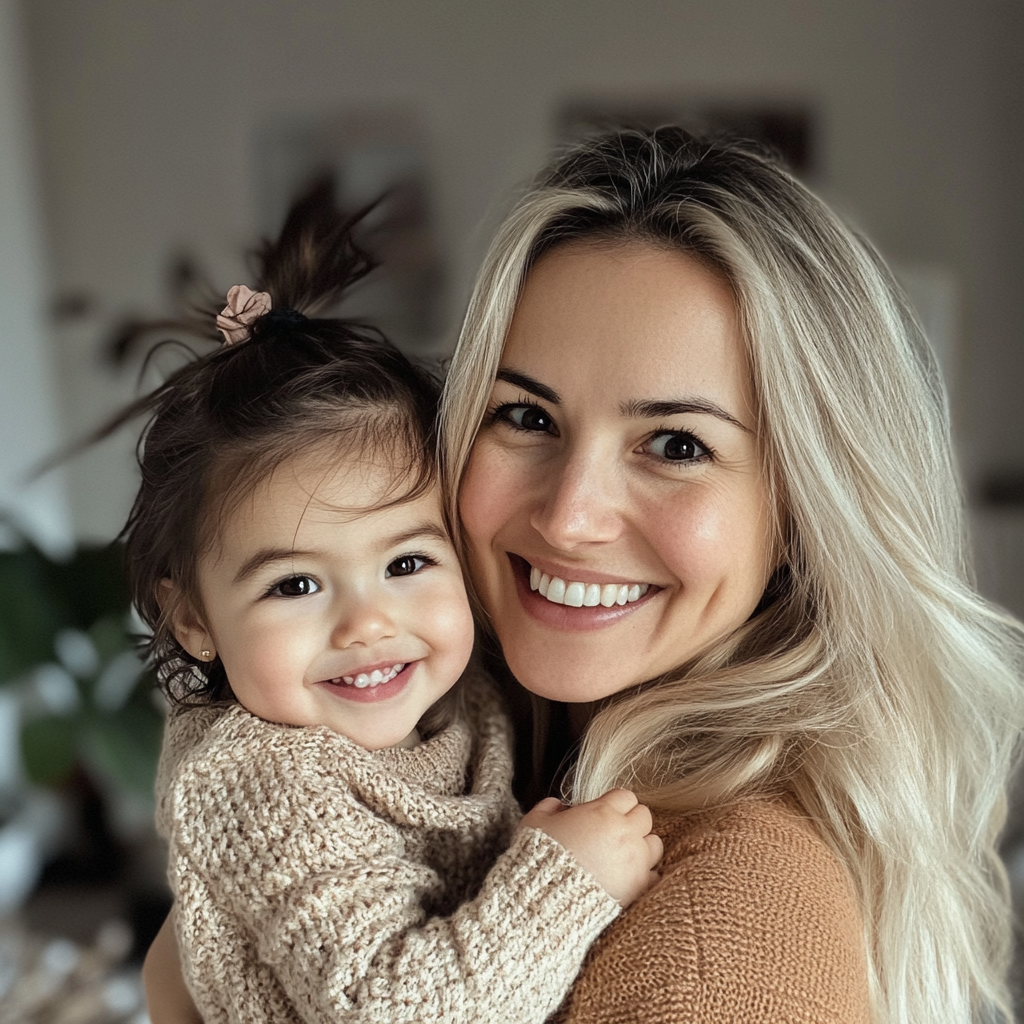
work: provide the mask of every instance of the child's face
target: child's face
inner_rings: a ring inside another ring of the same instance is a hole
[[[265,720],[294,725],[324,725],[370,750],[415,741],[415,723],[458,679],[470,656],[474,630],[458,560],[445,532],[437,489],[419,498],[381,511],[349,512],[378,503],[396,481],[391,471],[351,459],[325,470],[324,459],[297,459],[285,464],[235,508],[221,528],[219,544],[199,564],[199,586],[204,612],[197,626],[222,660],[233,692],[243,706]]]

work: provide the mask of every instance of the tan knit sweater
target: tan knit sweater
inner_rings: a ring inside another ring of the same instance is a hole
[[[844,868],[808,820],[786,801],[747,801],[725,808],[655,822],[665,844],[661,883],[631,906],[596,943],[565,1006],[556,1019],[561,1024],[866,1024],[871,1020],[861,915]]]
[[[619,911],[618,905],[557,843],[536,829],[514,830],[520,814],[510,795],[511,763],[507,722],[491,689],[478,681],[468,689],[469,720],[456,723],[415,748],[369,752],[325,728],[297,728],[266,723],[238,707],[180,711],[169,719],[158,780],[158,825],[169,842],[169,877],[177,899],[178,938],[187,983],[204,1022],[392,1022],[438,1020],[457,1022],[542,1022],[556,1008],[572,983],[590,944]]]

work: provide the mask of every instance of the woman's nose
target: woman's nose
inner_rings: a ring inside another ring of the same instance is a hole
[[[397,632],[395,623],[384,602],[367,595],[356,597],[349,597],[341,601],[336,613],[331,640],[333,646],[343,649],[354,646],[371,646],[381,640],[395,636]]]
[[[568,550],[587,543],[607,543],[620,537],[623,526],[623,481],[615,466],[600,458],[581,455],[568,457],[556,466],[549,465],[538,489],[537,498],[531,513],[531,524],[553,548]]]

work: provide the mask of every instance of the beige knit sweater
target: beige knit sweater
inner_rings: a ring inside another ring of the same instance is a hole
[[[367,751],[325,728],[299,728],[266,723],[237,706],[178,711],[169,719],[158,779],[158,826],[169,843],[169,878],[177,900],[178,937],[186,980],[205,1024],[300,1021],[321,1024],[441,1020],[453,1022],[542,1022],[557,1007],[576,976],[588,947],[619,911],[618,905],[554,840],[534,829],[514,830],[520,813],[510,794],[509,726],[492,690],[478,679],[468,686],[468,716],[415,748]]]
[[[724,807],[654,822],[665,844],[661,882],[632,905],[596,943],[557,1021],[562,1024],[868,1024],[871,1018],[862,918],[853,888],[844,867],[809,820],[788,800],[750,800]]]

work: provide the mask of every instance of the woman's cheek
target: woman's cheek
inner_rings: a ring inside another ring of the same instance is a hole
[[[690,590],[729,594],[742,604],[759,600],[766,576],[765,566],[767,557],[763,517],[758,506],[738,494],[705,494],[695,493],[683,502],[648,507],[644,518],[648,524],[647,538],[660,560],[674,577]]]
[[[501,526],[509,516],[514,488],[509,485],[511,474],[507,462],[482,439],[474,448],[461,485],[459,495],[459,512],[464,534],[474,550],[478,552],[485,550],[492,544]]]

